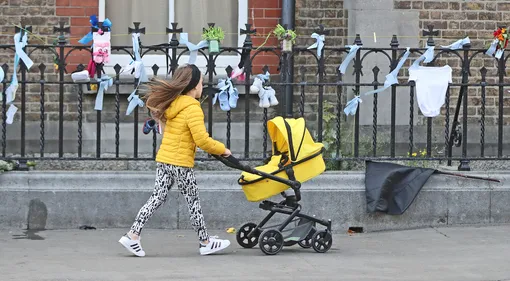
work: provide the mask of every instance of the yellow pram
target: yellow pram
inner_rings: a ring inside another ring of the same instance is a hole
[[[325,171],[325,164],[322,156],[323,144],[319,143],[315,143],[307,129],[303,118],[295,119],[285,119],[281,117],[276,117],[268,122],[268,133],[272,141],[272,156],[267,164],[263,166],[255,167],[256,170],[271,174],[281,178],[288,179],[302,183],[319,175]],[[247,172],[243,172],[238,182],[242,187],[248,201],[255,202],[267,199],[286,190],[291,186],[281,182],[275,181],[269,178]]]
[[[242,164],[232,156],[226,157],[214,156],[227,166],[244,171],[238,181],[242,188],[248,201],[254,202],[263,200],[258,207],[271,212],[258,224],[252,223],[246,223],[238,230],[236,235],[237,241],[242,247],[251,248],[258,244],[263,253],[270,255],[277,254],[285,246],[290,246],[297,244],[304,248],[314,248],[316,252],[325,253],[332,247],[331,220],[325,221],[301,213],[301,207],[299,203],[301,199],[301,183],[319,175],[325,171],[325,164],[322,157],[323,147],[322,143],[315,143],[307,129],[303,118],[294,119],[277,117],[268,122],[268,133],[272,141],[272,156],[266,165],[253,168]],[[287,219],[282,223],[274,226],[263,226],[277,213],[288,215]],[[286,199],[278,203],[265,200],[279,193]],[[285,192],[289,187],[293,189],[295,195],[287,195]],[[316,230],[316,223],[325,226],[326,230]],[[295,228],[286,228],[294,221]]]

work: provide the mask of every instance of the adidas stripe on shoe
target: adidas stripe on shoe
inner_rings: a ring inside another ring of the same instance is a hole
[[[200,254],[203,255],[208,255],[222,250],[226,248],[230,245],[230,241],[229,240],[225,240],[214,238],[211,237],[208,244],[204,245],[205,244],[200,243]]]
[[[133,254],[139,257],[143,257],[145,256],[145,252],[143,250],[141,245],[140,240],[133,240],[128,237],[127,234],[120,238],[119,243],[120,243],[129,251]]]

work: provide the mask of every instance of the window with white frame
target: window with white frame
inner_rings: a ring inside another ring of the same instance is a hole
[[[111,0],[99,0],[99,20],[103,21],[106,17],[112,21],[112,46],[132,46],[131,36],[127,35],[129,27],[133,28],[133,22],[141,22],[140,27],[146,27],[146,34],[141,34],[142,45],[154,45],[169,42],[172,34],[166,35],[166,28],[171,26],[171,22],[177,22],[179,27],[188,33],[189,41],[195,44],[201,40],[202,29],[210,22],[214,22],[218,26],[222,27],[225,33],[225,38],[221,43],[225,46],[242,46],[245,36],[241,36],[239,31],[248,21],[248,0]],[[149,53],[142,58],[148,74],[152,74],[151,66],[157,64],[160,68],[159,73],[167,72],[165,54]],[[105,67],[106,73],[114,73],[113,66],[117,63],[122,66],[128,64],[131,59],[129,55],[116,52],[111,55],[110,62]],[[218,57],[216,64],[218,68],[224,68],[230,65],[234,67],[239,61],[239,55],[235,53],[225,53]],[[206,61],[203,56],[198,56],[196,64],[205,71]],[[180,58],[179,62],[180,66],[188,61],[187,53]]]

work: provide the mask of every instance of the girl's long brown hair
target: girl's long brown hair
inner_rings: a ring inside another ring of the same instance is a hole
[[[155,78],[148,83],[148,91],[145,96],[147,108],[149,108],[152,117],[164,123],[166,122],[165,112],[173,101],[178,97],[190,82],[192,78],[192,68],[185,66],[177,69],[170,80],[159,79]]]

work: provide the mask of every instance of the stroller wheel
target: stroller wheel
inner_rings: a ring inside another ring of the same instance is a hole
[[[310,231],[307,237],[301,241],[298,242],[298,245],[303,248],[307,249],[312,247],[312,239],[316,231],[315,227],[313,227]]]
[[[258,243],[260,248],[262,252],[268,255],[275,255],[279,252],[280,252],[283,247],[284,243],[284,239],[282,233],[279,231],[275,229],[270,229],[266,230],[260,235]]]
[[[258,231],[253,234],[256,234],[249,238],[248,235],[251,231],[257,227],[258,226],[254,223],[247,223],[243,225],[242,225],[236,235],[236,239],[239,245],[243,247],[244,248],[253,248],[256,244],[257,246],[259,235],[260,234]]]
[[[314,235],[312,239],[312,246],[315,251],[319,253],[324,253],[328,251],[331,248],[333,239],[331,233],[330,233],[326,231],[319,231],[314,234]]]

